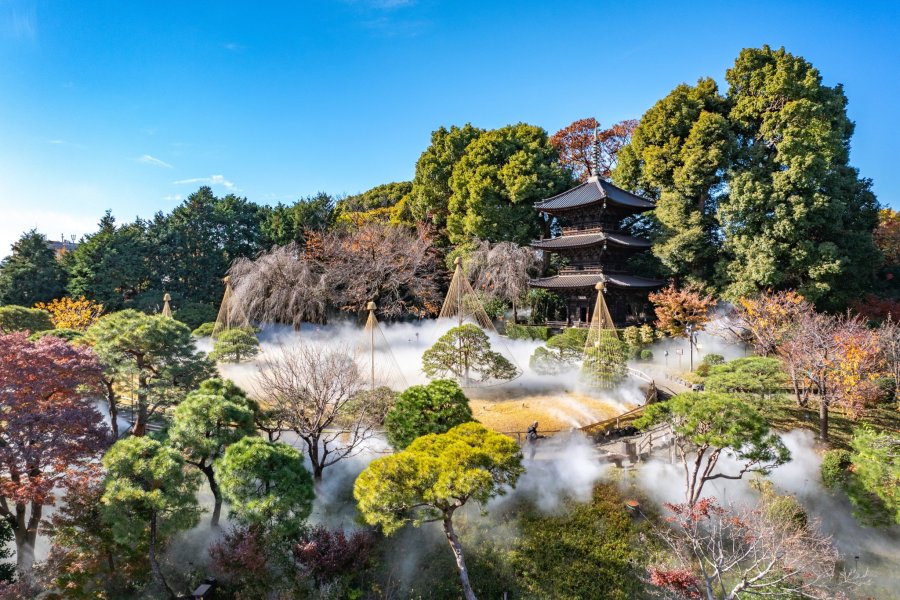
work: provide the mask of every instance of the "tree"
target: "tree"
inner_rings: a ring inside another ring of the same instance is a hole
[[[212,365],[195,347],[189,328],[184,324],[161,315],[148,315],[129,309],[103,317],[87,331],[86,338],[93,347],[104,367],[104,378],[107,383],[107,397],[113,418],[115,419],[117,396],[115,387],[134,394],[137,411],[132,429],[133,435],[144,436],[148,419],[165,406],[177,403],[183,395],[212,373]]]
[[[717,304],[713,297],[704,293],[696,287],[691,285],[677,290],[674,284],[670,284],[667,288],[649,294],[650,301],[654,303],[657,320],[655,326],[660,330],[673,337],[688,337],[687,329],[690,325],[694,332],[703,330],[710,319],[709,312]]]
[[[35,308],[49,312],[54,329],[69,329],[83,332],[97,321],[103,312],[103,306],[83,297],[77,299],[66,297],[55,299],[48,303],[36,303]]]
[[[529,244],[539,234],[539,221],[533,203],[564,191],[572,183],[569,175],[558,163],[558,155],[543,129],[525,124],[517,124],[486,132],[468,145],[464,154],[453,169],[450,184],[452,192],[448,205],[447,229],[450,240],[458,244],[475,237],[492,241],[511,241],[521,244]]]
[[[231,328],[223,331],[216,336],[213,351],[209,354],[209,358],[217,362],[231,362],[237,363],[254,358],[259,352],[259,342],[253,332],[243,328]]]
[[[876,245],[881,252],[887,265],[900,265],[900,212],[894,210],[888,207],[883,207],[879,212],[879,222],[877,227],[873,233],[874,240]]]
[[[334,199],[323,191],[315,195],[299,199],[291,207],[280,203],[273,207],[262,207],[263,214],[261,228],[265,246],[283,246],[294,243],[301,247],[305,246],[309,232],[322,233],[330,229],[333,225],[336,217]]]
[[[217,465],[221,478],[222,492],[230,504],[232,516],[239,522],[249,527],[258,526],[279,536],[294,535],[309,515],[314,497],[313,481],[304,465],[303,456],[298,450],[282,442],[270,442],[258,437],[245,437],[226,448]]]
[[[749,472],[766,473],[773,468],[785,463],[790,459],[790,453],[776,434],[772,433],[764,417],[754,408],[728,394],[707,392],[680,394],[664,403],[650,405],[634,424],[641,429],[663,424],[674,439],[674,445],[684,469],[686,501],[690,505],[696,504],[701,497],[705,483],[717,479],[739,479]],[[718,461],[723,452],[734,456],[740,466],[735,474],[717,471]]]
[[[513,323],[517,323],[517,305],[529,288],[528,283],[541,264],[534,250],[529,247],[523,247],[511,242],[500,242],[492,246],[490,242],[478,240],[474,251],[469,254],[466,272],[474,283],[474,287],[492,296],[511,303],[513,311]]]
[[[391,534],[407,523],[417,526],[425,522],[439,521],[455,556],[465,598],[471,600],[476,599],[470,584],[462,546],[453,526],[453,514],[471,499],[483,505],[492,498],[505,493],[507,486],[514,486],[523,471],[521,451],[512,439],[489,430],[477,423],[464,423],[442,434],[430,434],[416,439],[402,452],[374,460],[359,476],[354,485],[354,496],[364,520],[373,525],[380,525],[386,534]]]
[[[32,230],[23,234],[12,247],[12,253],[0,262],[0,305],[9,304],[29,306],[39,302],[46,302],[63,295],[65,281],[65,274],[45,236]]]
[[[360,395],[365,383],[357,364],[346,349],[299,345],[284,348],[278,353],[264,358],[258,380],[258,389],[263,402],[274,409],[285,426],[295,432],[305,445],[315,481],[320,483],[324,469],[359,452],[364,442],[371,437],[377,416],[377,407],[366,401],[368,396]]]
[[[682,83],[645,113],[633,133],[631,143],[619,152],[618,166],[613,173],[614,180],[625,188],[635,190],[657,200],[657,207],[652,213],[654,252],[672,277],[706,287],[713,281],[721,243],[716,218],[717,208],[726,191],[723,185],[727,168],[733,159],[735,140],[726,116],[727,106],[714,81],[708,78],[699,80],[694,87]]]
[[[853,464],[852,475],[865,491],[878,497],[894,521],[900,524],[900,472],[900,437],[894,432],[878,432],[869,426],[864,426],[855,432],[851,442],[853,452],[851,458]]]
[[[256,436],[254,407],[242,390],[231,381],[214,378],[202,382],[199,388],[189,393],[175,409],[169,435],[169,443],[183,455],[186,462],[200,470],[206,477],[214,499],[214,506],[211,521],[211,527],[218,527],[222,501],[222,496],[214,468],[215,461],[223,455],[228,446],[247,436]]]
[[[133,223],[117,227],[111,212],[107,211],[99,223],[98,232],[84,237],[74,250],[66,254],[63,261],[69,276],[67,290],[72,297],[85,297],[96,302],[113,311],[121,309],[146,287],[151,277],[148,260],[153,249],[148,239],[146,224],[139,220]]]
[[[413,217],[419,221],[432,223],[442,230],[446,225],[449,201],[453,191],[450,184],[450,179],[454,169],[464,154],[469,144],[483,135],[485,131],[467,124],[462,127],[452,126],[448,129],[441,127],[431,133],[431,143],[417,161],[409,202]]]
[[[441,434],[456,426],[473,420],[469,402],[463,391],[455,381],[442,379],[433,381],[426,385],[411,386],[398,396],[396,402],[387,414],[385,421],[385,427],[388,440],[394,448],[404,449],[418,437],[428,434]]]
[[[371,223],[349,232],[334,232],[325,236],[323,249],[327,280],[333,291],[332,300],[335,306],[347,311],[362,312],[369,301],[376,300],[380,315],[395,318],[410,314],[424,316],[436,314],[439,310],[441,298],[438,283],[442,274],[442,267],[434,248],[430,232],[423,225],[414,230],[402,226]]]
[[[728,174],[728,197],[719,204],[719,218],[724,231],[724,250],[728,259],[720,265],[728,297],[747,296],[763,288],[794,289],[821,308],[840,308],[871,285],[879,257],[871,235],[878,223],[878,204],[871,190],[871,181],[860,177],[857,170],[849,165],[849,148],[854,126],[846,114],[847,99],[842,86],[823,86],[821,73],[804,58],[765,46],[742,50],[731,69],[727,70],[729,117],[737,142],[737,156]]]
[[[332,532],[320,524],[301,534],[300,540],[293,546],[293,554],[302,574],[313,579],[319,586],[323,586],[344,575],[348,575],[361,570],[369,560],[374,544],[374,537],[369,530],[357,530],[346,536],[342,528]]]
[[[0,413],[3,417],[0,427],[0,517],[12,527],[15,536],[18,571],[29,571],[33,565],[35,543],[44,507],[55,503],[54,488],[72,470],[77,470],[96,458],[108,442],[108,431],[102,424],[102,416],[95,410],[91,397],[99,381],[100,367],[93,352],[89,348],[71,346],[59,338],[47,337],[31,343],[23,332],[0,336],[0,405]]]
[[[882,322],[877,332],[877,340],[886,369],[888,376],[893,377],[896,391],[895,397],[900,399],[900,320],[890,317]]]
[[[760,596],[809,598],[822,599],[839,597],[839,589],[848,587],[848,575],[837,575],[840,556],[830,539],[818,531],[818,524],[779,513],[777,506],[778,498],[774,497],[753,508],[734,508],[721,506],[713,499],[705,499],[693,504],[665,505],[674,514],[669,520],[671,529],[658,532],[660,536],[673,551],[679,564],[678,568],[664,567],[650,569],[651,583],[672,593],[672,597],[681,599],[734,600],[739,598]]]
[[[735,305],[739,327],[749,333],[755,351],[764,356],[773,355],[776,350],[791,334],[801,315],[814,309],[801,295],[793,291],[767,291],[751,298],[743,297],[739,298]]]
[[[537,347],[530,360],[530,368],[541,374],[551,375],[563,373],[574,370],[579,362],[584,358],[584,349],[588,331],[580,328],[567,328],[562,333],[553,336],[547,340],[546,346]]]
[[[752,356],[738,359],[722,364],[711,366],[708,370],[708,374],[704,381],[704,387],[707,391],[714,392],[745,393],[764,397],[777,392],[786,385],[786,377],[780,360],[776,358]]]
[[[44,310],[13,305],[0,306],[0,333],[11,333],[19,331],[27,331],[33,333],[54,329],[49,313]]]
[[[175,533],[195,526],[199,520],[200,510],[196,497],[199,484],[198,474],[186,469],[184,460],[179,453],[156,440],[145,437],[129,437],[115,443],[102,459],[107,472],[104,491],[101,500],[104,521],[110,524],[117,543],[132,547],[146,544],[151,571],[158,585],[162,586],[170,598],[177,597],[165,579],[158,560],[158,552]]]
[[[12,582],[15,572],[15,564],[4,562],[13,556],[12,550],[8,548],[9,543],[14,539],[12,528],[6,520],[0,520],[0,560],[4,561],[0,563],[0,587],[5,583]]]
[[[623,147],[629,144],[633,132],[639,121],[634,120],[626,120],[615,124],[607,129],[599,130],[599,123],[594,117],[577,120],[568,126],[556,132],[549,140],[559,154],[559,163],[570,171],[577,180],[584,182],[591,176],[595,175],[605,179],[609,178],[615,166],[618,153]],[[599,143],[599,170],[594,173],[595,142]]]
[[[492,351],[488,336],[476,325],[468,323],[452,329],[440,337],[434,345],[423,353],[422,359],[424,371],[429,378],[452,376],[463,383],[493,380],[506,380],[514,378],[518,373],[518,369],[507,359],[502,354]]]

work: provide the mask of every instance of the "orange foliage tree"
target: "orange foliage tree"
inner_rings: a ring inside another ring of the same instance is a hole
[[[793,291],[769,291],[752,298],[743,297],[738,300],[735,307],[740,327],[749,334],[754,349],[759,355],[767,356],[775,353],[777,347],[788,338],[800,315],[812,310],[812,306],[799,294]]]
[[[660,291],[649,294],[649,299],[655,306],[655,313],[657,317],[656,327],[660,330],[673,337],[687,337],[686,329],[690,324],[695,332],[703,330],[710,319],[710,312],[717,302],[711,295],[705,294],[700,288],[691,285],[678,290],[673,283]]]
[[[103,306],[82,296],[77,299],[66,297],[55,299],[48,303],[37,303],[35,307],[49,312],[55,329],[71,329],[79,331],[84,331],[98,320],[103,312]]]
[[[873,234],[876,245],[881,251],[888,265],[894,265],[900,264],[900,213],[890,208],[883,208],[879,213],[879,223]]]
[[[608,178],[616,163],[616,158],[619,150],[630,142],[632,133],[638,124],[638,120],[624,120],[596,133],[600,148],[599,166],[598,173],[594,173],[593,156],[593,145],[595,137],[595,131],[600,125],[594,117],[584,119],[577,120],[557,132],[551,137],[550,142],[559,153],[561,164],[569,169],[582,182],[592,175]]]

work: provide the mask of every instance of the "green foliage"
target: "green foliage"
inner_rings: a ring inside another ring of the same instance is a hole
[[[653,359],[653,354],[651,350],[647,349],[644,349],[640,351],[639,356],[640,360],[645,361],[652,361]]]
[[[445,334],[430,348],[423,353],[423,370],[429,378],[452,376],[463,382],[512,379],[518,374],[518,370],[510,361],[500,354],[491,350],[489,338],[479,327],[473,324],[465,324],[452,329]]]
[[[122,310],[128,301],[142,291],[151,275],[149,270],[148,257],[153,250],[147,237],[145,224],[140,221],[117,228],[111,212],[107,211],[99,223],[99,231],[83,238],[76,248],[65,256],[64,263],[69,275],[67,290],[72,297],[83,297],[99,302],[108,311]]]
[[[452,126],[449,130],[442,126],[431,134],[431,143],[418,159],[412,184],[409,203],[412,215],[416,220],[432,223],[441,229],[446,226],[449,201],[452,194],[450,179],[454,168],[462,157],[470,143],[485,131],[467,124],[462,127]]]
[[[892,377],[881,377],[875,380],[875,383],[881,393],[880,402],[885,403],[892,403],[898,398],[896,397],[897,385],[896,380]]]
[[[525,593],[521,597],[540,598],[550,600],[590,600],[598,598],[624,600],[642,597],[641,564],[646,561],[647,548],[640,538],[635,522],[624,507],[624,499],[614,483],[595,486],[590,503],[567,501],[562,511],[549,515],[535,508],[526,509],[516,521],[517,536],[511,559]]]
[[[877,497],[894,522],[900,524],[900,436],[895,432],[884,432],[880,433],[869,427],[864,427],[856,431],[851,443],[853,449],[852,460],[854,466],[853,476],[864,491]]]
[[[712,366],[720,365],[726,362],[722,355],[713,353],[709,353],[704,356],[701,362],[701,364]]]
[[[232,328],[220,332],[216,338],[213,350],[209,355],[210,359],[219,362],[229,362],[238,363],[242,361],[251,359],[259,353],[259,342],[253,333],[243,328]]]
[[[191,335],[197,338],[206,337],[211,337],[216,324],[215,320],[203,323],[194,329],[191,333]]]
[[[478,290],[477,294],[486,314],[493,320],[504,316],[509,306],[507,302],[501,298],[479,291]]]
[[[173,317],[177,320],[186,324],[189,328],[194,329],[207,322],[216,320],[218,310],[213,305],[204,303],[194,302],[188,302],[177,306],[173,313]]]
[[[23,234],[18,241],[13,244],[11,254],[0,261],[0,306],[13,304],[29,306],[64,296],[65,272],[56,258],[55,252],[49,247],[46,237],[32,230]]]
[[[68,342],[71,342],[82,338],[85,333],[74,329],[63,328],[61,329],[53,329],[41,331],[33,333],[29,336],[29,341],[36,341],[44,337],[49,336],[60,338]]]
[[[524,302],[524,306],[530,309],[529,320],[529,324],[536,325],[541,325],[545,323],[549,320],[558,320],[562,311],[565,307],[565,303],[560,296],[548,290],[539,288],[531,288],[525,296]]]
[[[53,325],[49,313],[44,310],[13,305],[0,306],[0,332],[5,333],[11,333],[17,331],[29,331],[35,333],[53,329]]]
[[[260,228],[266,245],[285,245],[291,242],[296,242],[302,245],[306,244],[306,231],[322,232],[331,228],[335,220],[335,206],[333,198],[324,192],[320,192],[316,195],[301,199],[290,206],[280,203],[273,207],[264,209],[264,215]]]
[[[505,326],[505,333],[508,338],[513,339],[536,340],[548,340],[550,337],[550,329],[544,326],[526,325],[522,325],[507,323]]]
[[[530,359],[530,367],[535,371],[541,374],[557,374],[572,370],[583,357],[588,330],[584,328],[568,328],[561,333],[553,336],[548,340],[546,346],[538,347]]]
[[[706,390],[713,392],[739,392],[764,396],[769,395],[786,386],[787,380],[780,360],[775,358],[752,356],[734,360],[730,362],[719,364],[709,367],[707,376],[704,383]]]
[[[244,525],[260,525],[283,536],[297,532],[310,513],[314,496],[313,481],[309,471],[305,468],[302,454],[294,448],[281,442],[271,442],[258,437],[245,437],[228,447],[215,466],[220,475],[223,495],[230,504],[232,517]]]
[[[354,485],[354,496],[363,519],[371,525],[380,525],[388,536],[409,521],[416,526],[428,520],[448,517],[457,508],[470,499],[484,506],[491,498],[504,494],[507,486],[513,486],[523,471],[521,454],[518,444],[509,437],[490,431],[480,424],[472,422],[459,425],[442,434],[431,434],[417,438],[404,451],[374,460],[359,476]]]
[[[473,420],[469,402],[463,391],[455,381],[440,379],[431,382],[427,385],[412,386],[399,395],[394,405],[386,415],[385,426],[388,440],[394,448],[403,450],[418,437],[428,434],[441,434],[456,426]]]
[[[453,168],[449,183],[452,190],[448,205],[447,229],[450,241],[459,243],[473,237],[494,242],[511,241],[524,245],[536,238],[539,231],[539,222],[533,203],[561,192],[572,183],[570,176],[557,162],[558,154],[550,143],[546,132],[541,128],[524,124],[516,124],[485,132],[467,146],[465,152]]]
[[[151,521],[155,519],[159,541],[165,541],[178,532],[194,527],[199,521],[200,509],[196,499],[199,483],[199,474],[186,469],[184,460],[178,452],[155,440],[145,437],[128,437],[115,443],[102,459],[107,472],[105,487],[101,500],[104,521],[110,525],[117,543],[128,545],[147,545]]]
[[[824,454],[822,463],[820,469],[822,480],[826,487],[841,489],[846,483],[851,474],[849,470],[852,465],[852,458],[851,454],[848,450],[840,449],[833,449],[828,451]]]
[[[581,373],[583,378],[592,385],[600,387],[613,387],[625,378],[627,371],[628,345],[619,340],[615,330],[600,330],[591,348],[585,348]]]
[[[15,562],[6,562],[6,559],[13,558],[13,549],[9,546],[14,537],[12,529],[7,521],[4,519],[0,521],[0,562],[0,587],[5,582],[11,582],[15,574]]]
[[[339,215],[343,213],[366,212],[374,210],[393,207],[408,197],[412,189],[412,182],[393,182],[377,186],[359,194],[348,196],[340,200],[336,204],[335,210]]]

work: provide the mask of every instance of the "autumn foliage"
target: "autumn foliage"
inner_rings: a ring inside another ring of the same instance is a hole
[[[34,308],[46,310],[50,313],[54,327],[58,329],[70,329],[80,331],[84,331],[96,322],[103,313],[103,306],[91,300],[81,297],[77,299],[66,297],[55,299],[48,303],[37,303]]]
[[[800,315],[812,310],[812,306],[799,294],[793,291],[769,291],[754,297],[743,297],[738,300],[735,306],[739,323],[749,334],[755,351],[764,356],[772,355],[778,346],[786,340],[797,323]]]
[[[638,120],[627,120],[617,123],[606,129],[595,132],[600,124],[594,117],[577,120],[554,134],[550,139],[551,144],[556,148],[560,156],[560,164],[570,169],[580,181],[586,181],[592,174],[604,178],[609,177],[616,163],[616,157],[619,150],[630,142],[632,133],[638,124]],[[595,136],[599,144],[599,171],[594,174],[594,144]]]
[[[686,329],[689,324],[697,331],[704,329],[705,325],[710,319],[709,312],[716,304],[716,300],[710,295],[704,293],[698,288],[691,285],[678,290],[672,282],[668,287],[656,292],[649,294],[649,299],[655,306],[655,312],[657,317],[656,328],[673,337],[687,337]]]

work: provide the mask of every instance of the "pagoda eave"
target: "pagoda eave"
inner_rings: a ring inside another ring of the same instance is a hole
[[[558,275],[550,277],[535,279],[528,282],[531,287],[553,290],[564,290],[593,289],[597,283],[605,280],[606,284],[612,288],[631,289],[642,289],[646,290],[659,289],[667,283],[662,280],[653,279],[630,275],[614,273],[608,274],[594,273],[592,274]]]
[[[592,232],[583,234],[565,235],[554,238],[533,241],[530,245],[536,249],[552,251],[557,251],[563,249],[570,249],[591,247],[607,243],[620,247],[628,249],[642,250],[650,247],[651,243],[647,240],[624,234],[600,232]]]

